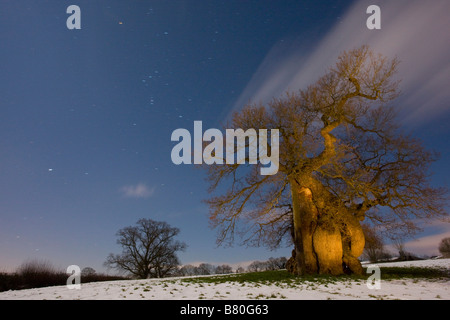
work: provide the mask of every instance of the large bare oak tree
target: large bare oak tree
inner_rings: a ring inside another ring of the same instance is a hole
[[[293,256],[288,263],[288,269],[297,274],[339,274],[346,272],[361,274],[363,270],[358,258],[363,252],[365,240],[361,222],[366,219],[388,231],[413,232],[419,220],[445,216],[446,190],[429,186],[429,166],[436,158],[435,154],[424,149],[420,141],[402,132],[391,103],[398,94],[398,82],[394,79],[398,62],[373,52],[365,46],[342,54],[334,67],[308,88],[275,99],[267,105],[249,104],[234,115],[227,128],[279,129],[280,135],[280,156],[279,172],[274,175],[259,175],[259,164],[210,165],[207,170],[212,194],[208,201],[212,226],[218,228],[218,243],[232,242],[238,233],[246,244],[278,246],[286,239],[294,244]]]

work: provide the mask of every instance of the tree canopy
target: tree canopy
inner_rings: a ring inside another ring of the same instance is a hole
[[[218,243],[234,242],[236,233],[248,244],[277,247],[284,241],[294,244],[293,269],[295,273],[342,273],[347,269],[357,273],[363,272],[358,259],[364,247],[364,235],[360,223],[365,220],[382,227],[386,232],[409,233],[416,231],[418,220],[445,217],[446,189],[431,187],[429,166],[438,157],[434,152],[426,150],[420,141],[402,131],[392,103],[399,93],[399,82],[395,77],[398,61],[375,53],[366,46],[342,53],[335,66],[317,81],[306,88],[274,99],[266,105],[250,104],[234,114],[227,127],[247,129],[253,128],[278,129],[280,133],[279,152],[279,173],[262,177],[259,173],[261,164],[212,165],[207,168],[211,193],[218,192],[207,199],[212,226],[218,228]]]

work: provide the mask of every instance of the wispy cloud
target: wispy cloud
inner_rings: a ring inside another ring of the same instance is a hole
[[[120,191],[124,197],[131,198],[146,198],[150,197],[154,194],[155,190],[155,187],[150,188],[146,185],[142,183],[140,183],[136,185],[131,185],[123,186],[120,190]]]
[[[406,250],[417,254],[432,255],[438,255],[439,253],[438,247],[442,239],[450,237],[450,231],[441,233],[422,237],[405,243]]]
[[[448,12],[450,11],[450,2],[446,0],[435,0],[429,1],[413,0],[391,1],[387,0],[371,1],[360,0],[356,2],[319,43],[313,48],[306,49],[299,39],[277,43],[268,54],[234,105],[233,111],[240,108],[249,101],[266,103],[274,97],[278,97],[288,90],[296,90],[305,88],[326,72],[327,68],[333,66],[340,53],[367,44],[375,51],[392,58],[397,56],[400,60],[399,77],[402,81],[401,88],[403,94],[399,101],[405,117],[404,122],[420,123],[438,116],[447,109],[450,99],[450,90],[445,89],[450,79],[450,41]],[[377,4],[381,9],[381,30],[368,30],[365,22],[369,16],[365,11],[370,4]]]
[[[434,220],[418,226],[423,228],[426,227],[430,228],[433,232],[433,234],[429,234],[419,235],[414,239],[404,242],[405,250],[414,254],[419,255],[438,255],[439,253],[438,247],[442,239],[450,237],[450,223],[439,220]],[[388,250],[395,254],[398,252],[394,245],[386,245]]]

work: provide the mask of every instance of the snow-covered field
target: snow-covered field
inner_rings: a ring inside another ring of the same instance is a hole
[[[450,280],[403,279],[399,280],[384,280],[381,272],[381,289],[370,289],[367,285],[367,280],[345,279],[334,282],[314,281],[301,281],[295,282],[281,281],[268,283],[262,282],[254,282],[240,283],[231,281],[220,283],[203,282],[200,278],[189,281],[184,278],[174,278],[139,280],[113,281],[82,284],[80,289],[69,289],[65,286],[60,286],[23,290],[0,292],[0,300],[32,299],[37,300],[71,300],[75,299],[92,300],[99,300],[174,299],[232,299],[236,300],[249,299],[298,299],[302,300],[313,299],[427,299],[450,300]],[[379,266],[399,266],[436,267],[450,269],[450,259],[416,261],[397,263],[384,263]]]

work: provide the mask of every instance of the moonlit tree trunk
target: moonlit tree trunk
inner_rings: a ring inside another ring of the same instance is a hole
[[[318,271],[317,258],[313,248],[313,235],[317,225],[318,214],[317,210],[312,202],[311,191],[307,188],[300,188],[295,181],[291,185],[293,209],[293,220],[294,236],[296,255],[297,271],[299,274],[308,273],[315,273]]]
[[[364,236],[361,226],[357,220],[343,208],[341,212],[331,216],[326,210],[326,206],[322,205],[323,199],[319,200],[313,200],[313,192],[311,188],[299,186],[296,181],[292,181],[291,186],[293,209],[293,221],[295,252],[295,267],[293,272],[299,274],[331,274],[336,275],[344,273],[344,266],[348,268],[353,273],[362,274],[362,268],[358,258],[362,253],[364,246]]]

